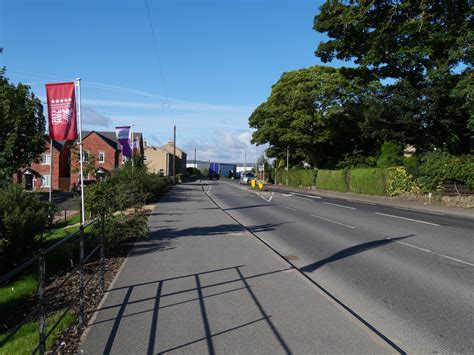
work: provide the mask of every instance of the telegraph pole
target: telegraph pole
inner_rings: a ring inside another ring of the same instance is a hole
[[[197,168],[196,159],[196,147],[194,150],[194,168]]]
[[[289,166],[289,149],[287,146],[287,161],[286,172],[287,170],[286,177],[286,186],[288,186],[288,182]]]
[[[174,130],[173,147],[173,184],[176,184],[176,125],[174,125]]]

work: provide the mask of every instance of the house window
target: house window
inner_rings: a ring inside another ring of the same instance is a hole
[[[42,185],[40,186],[45,187],[50,187],[51,182],[50,175],[43,175],[42,180]]]
[[[145,161],[147,161],[147,157],[145,154],[143,157],[144,162]]]
[[[100,150],[98,157],[99,163],[105,163],[105,152],[101,151]]]
[[[89,162],[89,153],[87,152],[83,152],[83,162]]]
[[[46,153],[41,155],[41,161],[40,163],[44,165],[50,165],[51,163],[51,155]]]

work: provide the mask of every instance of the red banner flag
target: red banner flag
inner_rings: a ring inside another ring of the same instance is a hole
[[[75,90],[74,82],[46,84],[46,91],[48,111],[49,131],[50,139],[61,140],[76,140],[78,135],[77,128],[76,113]]]

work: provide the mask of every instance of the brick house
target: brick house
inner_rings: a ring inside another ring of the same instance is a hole
[[[50,140],[45,136],[45,148],[39,159],[17,173],[16,180],[23,185],[26,190],[37,191],[49,191],[50,183],[53,190],[69,190],[70,182],[70,172],[69,161],[70,153],[68,141],[59,141],[53,140],[52,158],[50,152]],[[50,169],[52,160],[53,163],[52,168],[52,175]]]
[[[107,178],[113,170],[120,167],[125,161],[122,155],[121,146],[117,140],[115,132],[95,131],[83,131],[82,135],[84,159],[84,179],[87,181],[94,181]],[[72,152],[76,157],[72,156],[70,165],[71,185],[72,189],[76,187],[80,179],[78,159],[79,149],[76,141]],[[134,133],[134,139],[139,141],[139,148],[135,150],[135,155],[144,156],[142,133]]]

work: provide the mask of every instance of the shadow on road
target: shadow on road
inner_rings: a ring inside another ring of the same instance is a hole
[[[388,239],[386,238],[365,243],[356,245],[338,252],[329,257],[314,263],[305,266],[299,269],[304,272],[311,272],[329,263],[345,258],[367,251],[376,248],[392,243],[396,241],[404,239],[415,236],[412,234],[405,236],[392,238]]]

